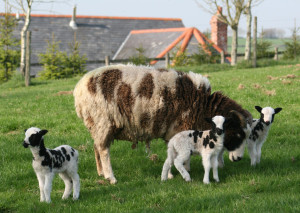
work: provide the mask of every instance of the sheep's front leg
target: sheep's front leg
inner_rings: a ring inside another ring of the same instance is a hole
[[[211,167],[211,162],[210,157],[212,156],[208,155],[202,155],[202,161],[204,169],[204,175],[203,182],[204,184],[208,184],[210,183],[209,178],[209,174]]]
[[[39,173],[36,174],[38,179],[40,192],[40,202],[45,202],[45,195],[44,190],[45,180],[45,176]]]
[[[188,182],[189,181],[191,181],[191,179],[189,174],[183,165],[183,163],[187,161],[190,157],[190,153],[188,152],[180,154],[174,159],[174,164],[176,168],[180,173],[184,179]]]
[[[211,163],[213,170],[213,177],[216,182],[219,182],[218,169],[218,161],[217,157],[219,156],[215,155],[214,156],[213,155],[211,159]]]
[[[45,201],[48,203],[52,202],[51,201],[51,196],[52,186],[52,182],[54,175],[53,173],[48,173],[50,174],[46,174],[45,177],[44,191],[45,197]]]

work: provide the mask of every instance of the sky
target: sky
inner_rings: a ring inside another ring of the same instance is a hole
[[[73,6],[77,5],[77,15],[111,16],[142,17],[180,18],[181,18],[186,27],[195,27],[204,32],[210,29],[209,21],[212,15],[198,6],[194,0],[65,0],[50,1],[44,0],[36,0],[33,5],[33,9],[32,14],[46,14],[67,15],[71,15]],[[252,14],[258,18],[258,32],[262,29],[275,28],[285,30],[285,37],[290,37],[295,24],[298,28],[300,25],[300,0],[263,0],[260,4],[252,8]],[[240,21],[239,29],[246,30],[246,18],[243,16]],[[4,0],[0,0],[0,12],[4,12],[5,5]],[[42,1],[55,3],[40,3]],[[244,35],[241,31],[240,36]],[[10,2],[14,0],[6,0]],[[13,12],[17,12],[13,8]]]

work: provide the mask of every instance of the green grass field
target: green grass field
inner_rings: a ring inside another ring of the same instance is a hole
[[[209,185],[204,185],[202,181],[204,173],[200,156],[193,156],[191,163],[191,172],[192,182],[187,184],[173,167],[175,178],[164,183],[160,181],[161,170],[166,156],[166,146],[162,140],[153,140],[152,145],[152,153],[159,155],[157,160],[150,160],[145,152],[145,146],[142,142],[135,151],[131,149],[131,143],[122,141],[115,141],[111,148],[111,155],[113,170],[118,181],[117,185],[111,185],[97,175],[93,149],[93,141],[83,123],[76,115],[74,108],[73,96],[61,91],[71,91],[80,77],[64,80],[42,81],[34,78],[32,86],[25,88],[19,80],[13,80],[0,86],[0,212],[205,212],[300,212],[300,206],[300,69],[299,65],[283,65],[277,66],[253,69],[232,69],[206,72],[202,67],[189,68],[196,72],[207,73],[212,86],[212,91],[221,90],[231,98],[235,100],[252,113],[255,118],[259,116],[254,107],[256,105],[278,107],[284,108],[277,116],[262,151],[262,162],[254,168],[250,167],[250,160],[246,149],[243,161],[235,163],[230,162],[226,152],[225,157],[225,167],[219,170],[220,183],[213,182]],[[57,175],[53,182],[52,204],[39,203],[39,191],[37,179],[31,165],[32,155],[29,149],[23,149],[24,129],[34,126],[49,130],[45,138],[46,147],[52,148],[64,144],[68,144],[79,150],[80,157],[79,170],[81,181],[81,195],[78,201],[67,200],[63,202],[61,198],[64,188],[63,182]]]

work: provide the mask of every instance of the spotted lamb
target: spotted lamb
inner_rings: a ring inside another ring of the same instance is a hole
[[[32,165],[37,176],[39,184],[40,192],[40,201],[49,203],[52,201],[50,196],[52,188],[52,181],[55,174],[59,172],[59,175],[63,180],[65,184],[65,190],[62,199],[67,199],[72,191],[72,185],[73,187],[73,199],[76,200],[79,198],[80,187],[80,183],[79,176],[77,172],[78,168],[78,151],[67,145],[63,145],[51,150],[44,147],[44,140],[43,136],[49,131],[43,130],[35,127],[31,127],[25,131],[25,137],[23,145],[26,148],[30,147],[30,149],[33,155],[33,160]]]
[[[273,109],[272,107],[267,107],[263,108],[259,106],[255,106],[255,109],[259,112],[261,116],[260,119],[254,119],[252,124],[251,127],[251,133],[247,141],[248,149],[249,154],[251,159],[251,165],[254,166],[259,163],[260,163],[261,155],[261,150],[262,146],[266,139],[272,123],[273,123],[275,114],[279,113],[282,109],[283,108],[277,108]]]
[[[206,118],[208,122],[212,124],[212,129],[204,131],[190,130],[183,131],[175,135],[169,142],[167,151],[168,155],[163,167],[161,178],[162,181],[166,181],[168,176],[168,178],[172,178],[171,169],[173,163],[182,176],[186,181],[191,181],[190,175],[187,170],[189,170],[190,158],[191,154],[200,154],[202,157],[202,161],[205,171],[203,181],[205,184],[209,184],[209,173],[212,166],[213,170],[213,177],[215,181],[219,182],[218,171],[218,156],[223,148],[224,136],[224,130],[223,125],[226,119],[222,116],[216,116],[211,119]]]

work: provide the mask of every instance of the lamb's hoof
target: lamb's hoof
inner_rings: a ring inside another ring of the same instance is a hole
[[[213,179],[217,182],[220,182],[219,179]]]
[[[205,180],[203,180],[203,183],[207,185],[208,184],[210,184],[210,182]]]
[[[186,183],[187,182],[191,182],[191,178],[190,177],[186,177],[188,178],[185,178]]]
[[[173,179],[175,177],[171,174],[168,174],[168,179]]]
[[[78,197],[73,197],[73,201],[75,201],[79,199],[79,195]]]

